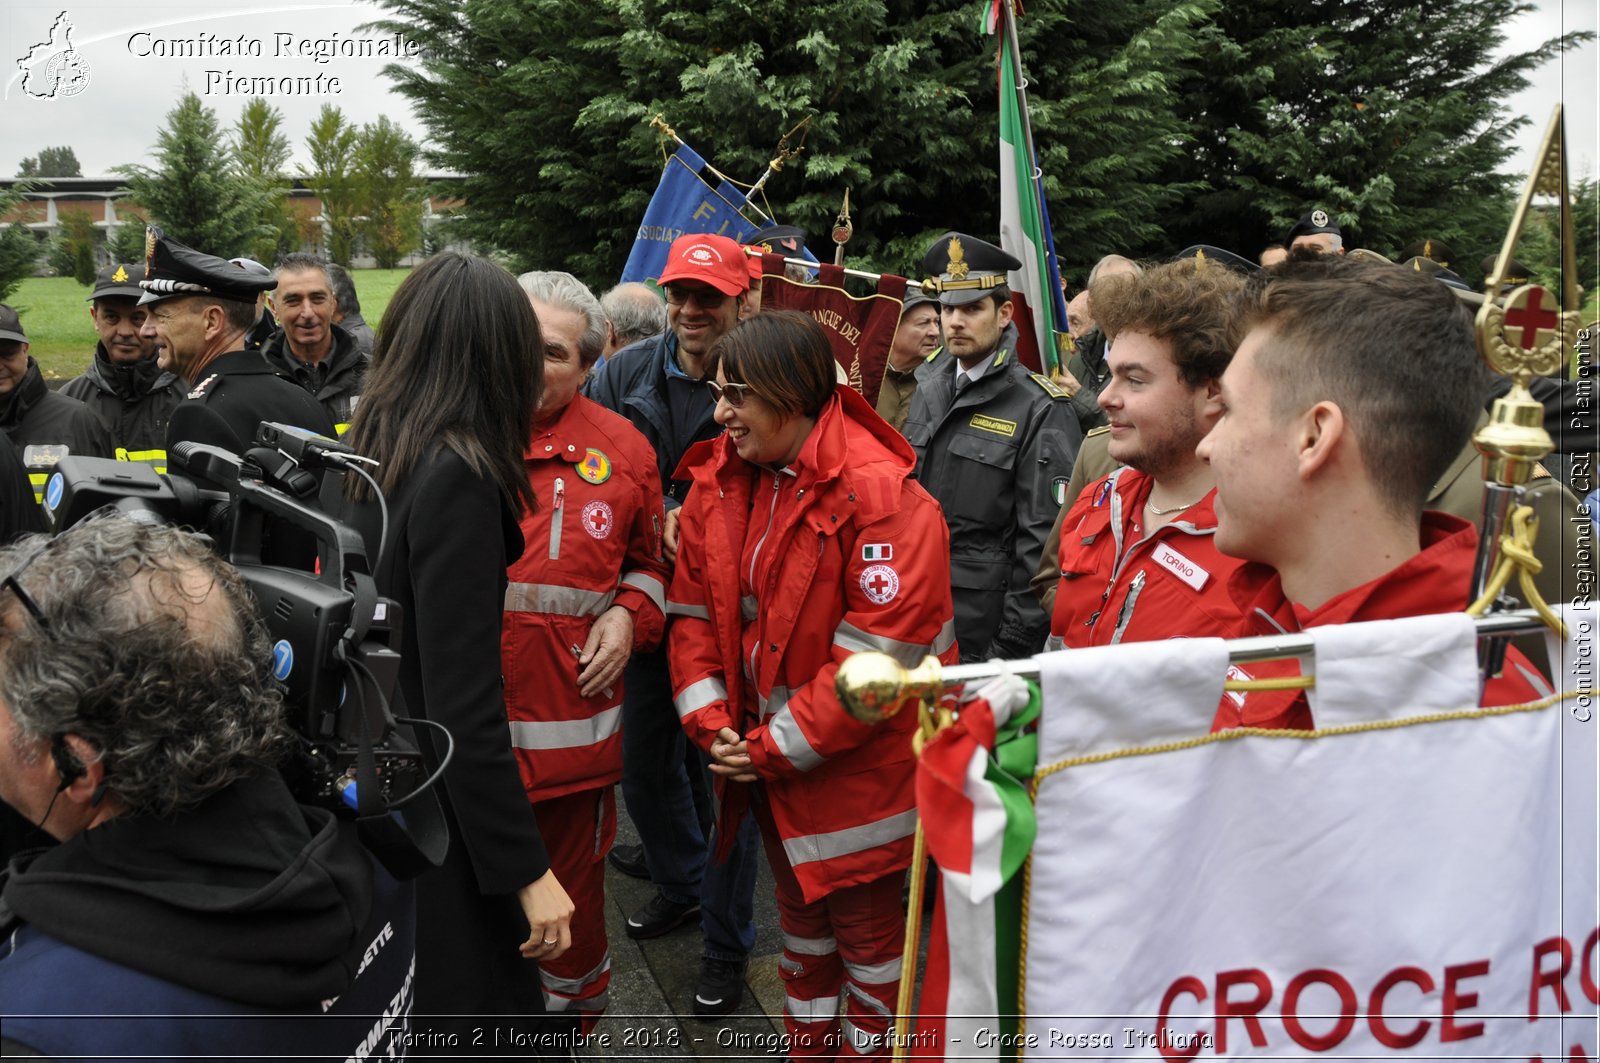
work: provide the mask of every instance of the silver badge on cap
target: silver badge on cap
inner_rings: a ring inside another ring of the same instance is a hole
[[[1319,209],[1312,212],[1311,217],[1311,221],[1313,225],[1320,228],[1328,225],[1329,219],[1328,215],[1323,211]]]

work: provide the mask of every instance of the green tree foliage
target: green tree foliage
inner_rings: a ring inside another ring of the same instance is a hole
[[[310,129],[306,144],[312,163],[310,182],[312,189],[321,199],[327,239],[328,256],[336,263],[348,267],[354,253],[360,209],[361,189],[355,166],[355,153],[360,130],[348,123],[339,107],[325,103]]]
[[[1573,184],[1571,206],[1576,245],[1579,284],[1583,287],[1585,304],[1592,303],[1596,293],[1600,291],[1600,185],[1592,174],[1584,174]]]
[[[251,245],[250,256],[269,265],[296,248],[298,241],[295,219],[288,202],[289,187],[284,175],[292,152],[290,140],[282,131],[283,114],[261,97],[255,97],[246,102],[232,130],[232,148],[235,164],[241,175],[253,180],[263,192],[265,199],[259,221],[263,233]]]
[[[1167,244],[1172,250],[1194,241],[1218,244],[1250,255],[1281,237],[1299,216],[1318,205],[1342,224],[1347,246],[1366,246],[1388,254],[1424,235],[1449,241],[1463,261],[1476,261],[1503,237],[1506,179],[1499,173],[1511,152],[1510,136],[1530,119],[1506,113],[1503,102],[1528,84],[1528,72],[1587,34],[1569,34],[1528,52],[1496,59],[1505,36],[1500,27],[1534,7],[1520,0],[1449,0],[1427,5],[1405,0],[1264,0],[1219,8],[1207,49],[1206,75],[1183,98],[1180,114],[1195,141],[1167,172],[1169,180],[1203,186],[1169,219]]]
[[[594,284],[609,284],[619,274],[660,171],[659,143],[647,121],[661,112],[699,153],[734,178],[753,182],[766,168],[781,135],[811,114],[803,152],[769,180],[767,196],[780,220],[807,228],[817,253],[828,254],[828,228],[848,187],[856,233],[847,250],[851,262],[902,271],[913,269],[930,239],[948,227],[994,237],[998,224],[996,39],[981,32],[981,5],[965,0],[833,0],[753,8],[741,0],[713,0],[691,7],[669,0],[467,0],[383,0],[392,15],[383,25],[422,42],[427,57],[419,66],[388,69],[429,128],[433,164],[466,175],[464,228],[473,241],[505,251],[520,266],[570,269]],[[1155,232],[1159,210],[1176,196],[1151,184],[1157,168],[1183,145],[1171,116],[1177,91],[1195,63],[1194,26],[1215,1],[1078,5],[1040,0],[1020,22],[1036,132],[1050,184],[1058,244],[1089,246],[1093,228],[1131,237]]]
[[[111,260],[118,263],[144,263],[146,255],[146,219],[136,211],[119,205],[118,210],[119,224],[109,233],[106,248]]]
[[[86,211],[79,209],[64,209],[59,214],[61,232],[52,239],[47,251],[49,263],[58,274],[73,277],[81,286],[93,285],[98,267],[98,251],[99,239],[92,216]]]
[[[39,258],[40,246],[28,228],[20,222],[0,226],[0,302],[7,301],[24,279],[32,274]],[[30,182],[18,181],[9,188],[0,187],[0,216],[10,213],[22,203],[32,186]]]
[[[239,171],[214,111],[204,106],[197,95],[187,92],[167,115],[154,152],[157,166],[122,166],[116,171],[128,177],[130,191],[153,223],[161,227],[167,235],[201,251],[224,258],[248,253],[261,233],[261,218],[266,195],[254,178]]]
[[[44,148],[37,156],[23,158],[17,176],[26,178],[41,177],[82,177],[81,167],[73,149],[69,146]]]
[[[386,116],[381,116],[377,122],[363,125],[357,140],[354,159],[362,216],[359,229],[379,268],[395,268],[403,257],[421,245],[422,185],[414,170],[420,148],[409,135]]]

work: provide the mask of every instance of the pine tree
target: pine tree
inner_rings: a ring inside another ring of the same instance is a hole
[[[1167,171],[1170,180],[1202,186],[1168,217],[1167,250],[1206,241],[1252,255],[1268,242],[1277,242],[1300,215],[1319,206],[1343,226],[1347,246],[1366,246],[1388,254],[1423,235],[1449,241],[1463,261],[1475,261],[1503,235],[1503,202],[1510,183],[1499,173],[1511,153],[1510,136],[1530,119],[1506,114],[1501,103],[1528,84],[1528,72],[1586,34],[1570,34],[1527,52],[1496,60],[1506,21],[1533,8],[1520,0],[1448,0],[1424,5],[1408,0],[1261,0],[1220,9],[1207,48],[1206,74],[1183,99],[1179,114],[1194,136],[1194,146]]]
[[[232,160],[215,112],[203,105],[197,95],[187,92],[167,115],[154,152],[157,166],[119,166],[116,171],[126,176],[134,199],[167,235],[201,251],[221,257],[232,257],[249,252],[261,231],[261,219],[265,194],[253,179],[240,173]]]
[[[321,200],[329,257],[338,264],[348,267],[354,254],[359,210],[360,188],[355,173],[354,157],[359,131],[347,122],[341,110],[332,104],[324,104],[310,129],[306,144],[312,163],[310,185]]]
[[[282,131],[283,114],[263,98],[255,97],[246,102],[233,128],[231,141],[234,163],[241,174],[255,182],[266,198],[259,220],[263,233],[252,245],[250,256],[269,265],[294,250],[298,243],[295,220],[288,203],[289,187],[285,179],[285,169],[293,152],[289,139]]]
[[[463,194],[471,209],[460,223],[474,242],[504,251],[518,266],[569,269],[597,286],[615,281],[661,170],[661,153],[648,119],[660,112],[701,155],[735,179],[753,182],[766,168],[781,135],[812,115],[803,150],[766,185],[767,201],[781,221],[806,227],[819,256],[831,251],[826,233],[848,187],[856,233],[847,250],[851,264],[913,272],[932,238],[949,227],[993,239],[998,228],[996,41],[980,30],[984,4],[970,0],[830,0],[753,8],[741,0],[710,0],[690,7],[674,0],[468,0],[382,0],[391,15],[382,25],[424,45],[423,63],[386,70],[430,130],[430,162],[465,176]],[[1048,178],[1058,245],[1090,246],[1093,229],[1132,239],[1150,233],[1159,209],[1174,197],[1152,180],[1168,156],[1182,150],[1181,132],[1167,115],[1196,55],[1195,25],[1217,0],[1194,0],[1175,9],[1155,0],[1070,6],[1063,0],[1029,2],[1020,29],[1038,143]]]
[[[40,246],[28,228],[19,221],[0,226],[0,302],[6,302],[24,279],[31,275],[40,257]],[[0,187],[0,216],[10,213],[24,202],[26,194],[32,187],[31,181],[17,181],[10,188]]]

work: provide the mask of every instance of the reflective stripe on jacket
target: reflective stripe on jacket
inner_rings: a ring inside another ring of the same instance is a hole
[[[741,460],[725,437],[691,450],[679,472],[695,480],[680,521],[680,550],[667,606],[675,619],[668,639],[675,703],[686,732],[705,749],[723,726],[746,737],[754,772],[766,787],[776,826],[808,903],[844,886],[867,882],[909,865],[914,819],[912,733],[915,721],[903,713],[874,727],[852,719],[838,702],[833,683],[840,662],[859,649],[882,650],[909,665],[932,653],[948,664],[957,660],[949,579],[949,538],[936,502],[909,477],[915,459],[910,447],[853,390],[839,387],[786,475]],[[747,797],[743,783],[721,785],[722,836],[728,837]],[[754,503],[759,491],[779,496]]]
[[[654,453],[644,438],[623,419],[580,395],[549,425],[535,428],[524,459],[538,508],[519,517],[526,548],[509,568],[502,633],[502,665],[512,744],[530,800],[542,800],[613,783],[621,777],[621,679],[594,698],[578,694],[578,654],[595,619],[615,603],[634,616],[634,650],[658,646],[663,630],[667,568],[661,555],[662,503]]]

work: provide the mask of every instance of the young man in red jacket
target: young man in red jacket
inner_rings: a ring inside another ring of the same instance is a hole
[[[1241,298],[1241,342],[1221,381],[1222,414],[1197,451],[1216,477],[1217,549],[1252,562],[1236,571],[1230,588],[1244,617],[1239,635],[1273,634],[1316,626],[1459,611],[1467,606],[1478,535],[1469,521],[1422,509],[1430,487],[1467,442],[1487,388],[1487,373],[1475,348],[1472,321],[1462,303],[1429,276],[1336,258],[1289,262],[1251,280]],[[1225,698],[1214,727],[1313,727],[1304,695],[1259,692]],[[1512,704],[1545,696],[1549,688],[1527,660],[1512,647],[1501,675],[1485,685],[1484,705]],[[1249,667],[1254,676],[1281,673],[1281,661]]]
[[[1052,613],[1049,649],[1168,638],[1231,634],[1240,616],[1225,587],[1239,560],[1219,554],[1213,543],[1215,524],[1211,470],[1194,452],[1220,412],[1219,379],[1232,354],[1233,297],[1244,285],[1239,274],[1205,259],[1190,258],[1097,282],[1091,293],[1101,327],[1111,339],[1108,363],[1112,377],[1097,399],[1109,422],[1108,454],[1124,466],[1086,486],[1062,522],[1060,576]]]

